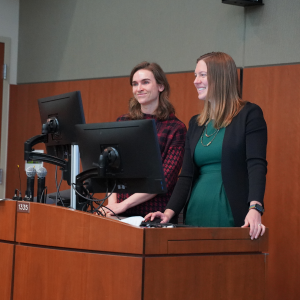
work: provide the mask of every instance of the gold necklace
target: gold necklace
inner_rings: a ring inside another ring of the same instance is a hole
[[[218,129],[214,132],[212,134],[208,135],[207,130],[208,125],[207,127],[207,125],[209,124],[205,125],[205,135],[206,137],[210,137],[214,135],[219,129]]]
[[[213,141],[216,137],[220,129],[217,129],[213,134],[209,135],[207,135],[207,127],[208,123],[207,125],[206,123],[205,128],[203,131],[200,139],[201,143],[204,147],[208,147]],[[206,137],[210,137],[213,136],[212,140],[207,144],[205,145],[203,142],[203,136],[205,132]]]

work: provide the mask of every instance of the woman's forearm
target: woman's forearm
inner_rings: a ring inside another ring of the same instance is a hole
[[[108,198],[108,204],[115,203],[117,203],[117,195],[118,194],[114,193]]]
[[[153,198],[157,195],[155,194],[140,193],[136,193],[132,195],[125,200],[124,199],[123,203],[126,207],[126,210],[132,207],[136,206]]]

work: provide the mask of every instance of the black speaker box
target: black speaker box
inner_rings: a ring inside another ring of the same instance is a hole
[[[227,4],[239,6],[245,6],[243,7],[251,6],[264,5],[263,2],[263,0],[222,0],[222,3]]]

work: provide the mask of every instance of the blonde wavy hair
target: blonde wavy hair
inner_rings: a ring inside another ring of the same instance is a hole
[[[239,87],[239,83],[236,65],[232,57],[225,53],[219,52],[212,52],[201,56],[197,59],[197,63],[202,60],[206,63],[207,69],[208,90],[203,110],[196,120],[199,126],[209,122],[214,117],[214,127],[217,128],[225,127],[229,125],[234,117],[236,116],[246,103],[241,97]],[[212,113],[212,102],[214,106],[214,110]]]

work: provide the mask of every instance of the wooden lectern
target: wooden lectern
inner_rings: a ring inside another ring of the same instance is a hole
[[[28,202],[7,201],[0,201],[0,290],[1,300],[92,300],[96,299],[121,300],[176,300],[203,299],[208,300],[229,299],[258,300],[265,299],[266,266],[268,245],[268,229],[263,237],[253,241],[249,238],[249,229],[235,228],[138,228],[118,221],[60,207],[37,203],[29,203],[29,210],[17,206]]]

